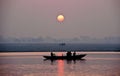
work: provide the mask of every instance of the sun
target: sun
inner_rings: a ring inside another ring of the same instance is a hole
[[[64,15],[59,15],[58,14],[57,19],[59,22],[63,22],[65,18],[64,19]]]

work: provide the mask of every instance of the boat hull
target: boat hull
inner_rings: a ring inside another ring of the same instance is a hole
[[[59,59],[63,60],[65,59],[68,60],[76,60],[81,59],[87,55],[85,54],[79,54],[81,55],[71,56],[67,57],[69,56],[43,56],[44,58],[54,60],[61,60]]]

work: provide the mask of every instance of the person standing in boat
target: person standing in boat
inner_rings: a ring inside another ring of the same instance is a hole
[[[51,57],[54,56],[53,52],[51,52]]]
[[[76,52],[74,50],[73,56],[76,56]]]
[[[66,57],[71,57],[72,54],[71,51],[68,51],[66,55],[68,56]]]

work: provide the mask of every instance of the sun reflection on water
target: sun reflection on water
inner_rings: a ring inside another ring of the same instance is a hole
[[[62,60],[58,60],[58,76],[64,76],[64,61]]]
[[[58,60],[58,76],[64,76],[64,61],[62,60]],[[63,53],[58,53],[59,56],[63,55],[61,54]]]

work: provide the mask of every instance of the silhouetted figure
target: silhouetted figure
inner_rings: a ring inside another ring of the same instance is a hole
[[[51,52],[51,56],[54,56],[53,52]]]
[[[76,56],[76,52],[74,50],[73,56]]]
[[[72,55],[71,51],[68,51],[67,53],[67,57],[71,57],[71,53]]]

